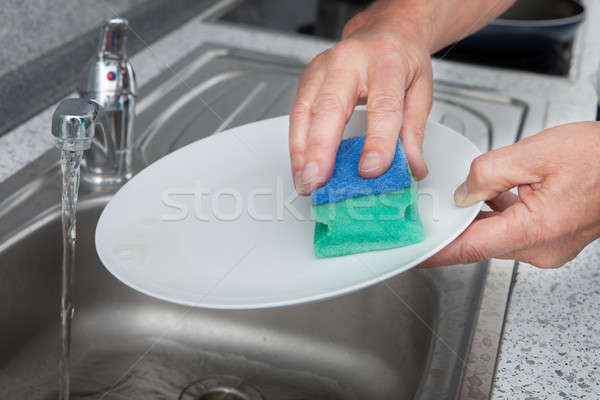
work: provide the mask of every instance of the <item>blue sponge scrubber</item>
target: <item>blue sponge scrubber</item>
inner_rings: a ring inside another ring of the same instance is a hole
[[[342,141],[337,152],[333,174],[327,183],[312,193],[312,206],[328,203],[340,202],[347,199],[369,195],[376,195],[408,188],[412,186],[412,178],[406,157],[400,142],[398,140],[394,161],[388,170],[379,177],[371,179],[362,178],[358,171],[358,164],[366,136],[357,136]]]
[[[423,227],[419,218],[417,205],[418,193],[400,142],[398,142],[394,160],[388,171],[375,179],[365,179],[358,174],[358,163],[366,137],[360,136],[343,140],[338,150],[333,175],[326,184],[312,193],[311,215],[316,222],[314,241],[314,252],[317,257],[328,257],[404,246],[420,242],[424,237]]]

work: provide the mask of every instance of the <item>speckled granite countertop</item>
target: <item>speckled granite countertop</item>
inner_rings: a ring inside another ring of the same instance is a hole
[[[596,241],[586,248],[577,258],[560,269],[543,271],[528,265],[520,265],[506,322],[496,380],[493,399],[497,400],[520,399],[534,400],[551,399],[600,399],[600,301],[600,241]]]
[[[540,270],[528,265],[520,265],[508,313],[492,399],[597,399],[600,395],[600,276],[600,242],[596,241],[570,263],[558,270]],[[600,16],[600,3],[587,1],[589,15],[580,39],[578,69],[573,80],[542,77],[535,75],[468,66],[436,60],[434,67],[436,79],[494,88],[514,96],[534,94],[547,101],[545,125],[550,126],[571,121],[595,119],[596,97],[591,81],[600,60],[600,24],[589,23],[593,16]],[[315,39],[295,37],[225,25],[203,23],[201,17],[193,20],[134,57],[132,61],[141,87],[160,72],[169,73],[171,62],[180,58],[205,41],[218,42],[270,53],[294,56],[306,61],[330,45],[326,42]],[[49,128],[53,106],[0,138],[0,181],[11,175],[52,147]]]

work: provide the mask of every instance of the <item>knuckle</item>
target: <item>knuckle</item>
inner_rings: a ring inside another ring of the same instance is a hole
[[[314,135],[311,139],[307,146],[306,151],[306,158],[308,158],[319,161],[323,163],[327,163],[334,160],[337,147],[335,143],[330,135]]]
[[[332,49],[332,54],[335,59],[349,60],[355,57],[361,50],[362,46],[361,42],[355,39],[346,39],[335,44]]]
[[[327,57],[330,53],[331,49],[328,49],[316,55],[302,72],[299,77],[299,81],[301,85],[305,85],[307,83],[312,81],[314,76],[315,71],[321,68],[326,62]]]
[[[305,143],[298,141],[290,141],[289,146],[289,152],[292,163],[297,162],[303,161],[305,153],[306,148]]]
[[[290,110],[290,115],[292,119],[297,120],[305,119],[309,117],[310,115],[310,106],[307,104],[303,102],[295,102],[292,106]]]
[[[389,134],[376,131],[378,132],[369,132],[365,140],[364,148],[368,151],[375,148],[380,150],[385,149],[389,147],[390,142],[392,142],[392,136]]]
[[[411,131],[415,138],[419,139],[420,142],[422,142],[425,136],[425,128],[426,127],[418,125],[420,126],[415,126]]]
[[[310,144],[307,148],[306,152],[306,156],[307,162],[310,160],[314,160],[322,163],[327,161],[327,157],[330,152],[328,147],[326,143],[322,141],[317,141]]]
[[[298,83],[298,92],[302,92],[302,89],[318,88],[320,81],[320,74],[315,72],[315,68],[313,66],[309,66],[302,72],[299,78]]]
[[[311,62],[311,65],[317,66],[323,63],[328,56],[331,52],[331,49],[327,49],[316,55]]]
[[[480,187],[484,186],[489,182],[493,172],[492,169],[493,168],[491,164],[484,155],[478,157],[474,159],[471,165],[469,174],[471,179],[476,186]]]
[[[299,84],[299,88],[306,85],[306,83],[310,81],[312,73],[312,69],[310,64],[309,66],[304,69],[301,73],[298,80]]]
[[[464,242],[466,243],[462,243],[458,249],[458,256],[459,262],[465,264],[469,264],[477,262],[486,259],[485,255],[482,250],[468,242]]]
[[[310,141],[307,147],[307,153],[316,154],[320,154],[324,152],[328,151],[329,147],[331,146],[330,141],[328,136],[320,134],[321,135],[315,135],[311,136]]]
[[[322,94],[317,97],[311,109],[313,115],[317,117],[324,114],[339,113],[343,113],[345,108],[342,99],[338,95],[334,94]]]
[[[290,156],[295,157],[301,156],[304,152],[305,148],[304,144],[297,141],[290,140],[289,147]]]
[[[381,94],[377,94],[369,98],[367,104],[367,113],[398,113],[402,111],[402,102],[398,96],[390,93],[383,93]]]
[[[342,34],[343,38],[350,34],[360,27],[360,26],[364,25],[365,20],[368,18],[366,13],[363,11],[361,11],[349,20],[344,27]]]

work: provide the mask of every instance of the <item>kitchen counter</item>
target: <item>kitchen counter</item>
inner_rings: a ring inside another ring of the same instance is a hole
[[[508,312],[492,399],[594,398],[600,391],[600,322],[597,317],[600,313],[600,242],[596,241],[570,263],[558,270],[540,270],[528,265],[520,264]],[[436,79],[495,89],[512,96],[535,95],[546,102],[545,127],[572,121],[595,119],[596,97],[591,81],[598,65],[600,44],[600,26],[586,23],[579,41],[579,62],[572,80],[463,65],[439,60],[434,62],[434,71]],[[141,87],[158,74],[171,72],[171,64],[199,45],[207,41],[228,44],[269,53],[292,56],[307,61],[331,44],[315,38],[293,36],[223,24],[203,22],[203,16],[199,16],[138,54],[132,60]],[[0,182],[53,147],[49,131],[54,105],[0,138]],[[588,22],[595,15],[600,16],[600,4],[588,2],[589,13]],[[527,136],[536,132],[524,132]]]

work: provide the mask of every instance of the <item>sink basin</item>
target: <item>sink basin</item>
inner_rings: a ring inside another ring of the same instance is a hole
[[[434,270],[413,270],[362,291],[321,302],[282,308],[246,311],[220,311],[197,309],[168,303],[141,294],[119,282],[103,268],[95,252],[93,236],[98,217],[116,188],[91,186],[82,181],[78,216],[77,259],[74,286],[75,313],[72,337],[72,399],[301,400],[352,399],[482,399],[489,395],[514,263],[495,260]],[[55,399],[57,395],[57,368],[59,353],[60,235],[58,152],[53,150],[0,185],[0,327],[0,399]],[[142,89],[138,110],[135,167],[137,171],[160,157],[188,143],[236,125],[287,112],[295,90],[295,80],[302,66],[296,61],[205,44],[176,66],[176,79],[160,77]],[[484,148],[508,144],[518,138],[525,114],[522,103],[438,85],[432,118],[444,119]]]
[[[428,328],[435,324],[436,298],[427,280],[420,273],[409,273],[389,283],[409,308],[383,285],[329,301],[293,307],[252,311],[219,311],[201,310],[170,304],[133,291],[116,280],[101,266],[93,244],[93,232],[104,202],[83,201],[78,216],[78,250],[74,298],[77,305],[73,334],[73,358],[72,373],[74,398],[98,396],[116,384],[112,394],[116,398],[144,399],[155,398],[175,399],[188,383],[214,375],[231,375],[239,377],[257,387],[266,399],[357,399],[412,398],[419,388],[428,361],[432,335]],[[45,389],[51,393],[55,388],[59,337],[57,310],[59,294],[60,234],[58,214],[2,252],[1,324],[11,330],[4,330],[0,347],[4,379],[12,379],[15,387],[1,398],[34,398]],[[145,357],[132,366],[135,361],[146,352]],[[46,393],[38,398],[52,398]]]

